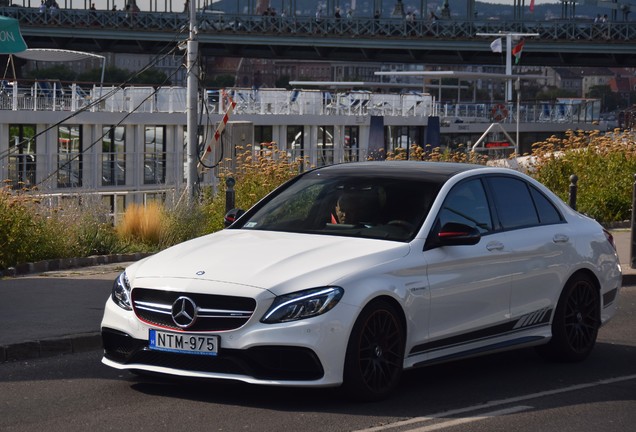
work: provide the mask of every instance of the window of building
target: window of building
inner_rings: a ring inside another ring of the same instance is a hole
[[[271,144],[273,140],[273,128],[271,125],[267,126],[262,125],[254,126],[254,150],[256,151],[263,150],[271,148]]]
[[[406,158],[408,159],[410,155],[410,150],[412,146],[417,145],[423,147],[423,128],[416,126],[388,126],[385,135],[386,138],[385,149],[388,153],[392,153],[394,154],[398,152],[405,154]]]
[[[8,174],[8,178],[11,182],[11,187],[16,188],[29,187],[35,184],[36,163],[35,126],[31,125],[9,125],[9,137]]]
[[[334,160],[334,126],[322,126],[318,128],[317,151],[317,162],[319,166],[333,164]]]
[[[292,160],[300,159],[304,158],[304,126],[287,126],[287,140],[289,151],[289,155]]]
[[[359,147],[359,126],[345,126],[344,149],[344,162],[354,162],[360,160]]]
[[[82,187],[82,127],[79,125],[62,125],[58,127],[58,160],[57,181],[58,187]]]
[[[153,126],[145,125],[144,144],[144,184],[160,184],[165,183],[165,170],[166,156],[165,133],[165,126]]]
[[[125,195],[121,194],[122,195],[117,194],[113,195],[102,195],[102,201],[106,207],[110,210],[109,214],[112,224],[116,226],[123,218],[125,211],[125,203],[126,199]]]
[[[104,126],[102,133],[102,186],[108,186],[125,185],[126,177],[126,153],[125,130],[125,126]]]

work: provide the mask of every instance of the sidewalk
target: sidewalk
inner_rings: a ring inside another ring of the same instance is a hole
[[[0,362],[22,360],[101,349],[100,325],[105,303],[110,294],[113,281],[118,274],[131,262],[121,261],[127,257],[94,258],[97,265],[52,271],[42,271],[43,268],[60,267],[59,263],[48,266],[44,264],[23,266],[19,274],[27,274],[21,277],[0,279],[0,350]],[[623,286],[636,286],[636,270],[630,267],[631,229],[617,229],[612,231],[623,271]]]

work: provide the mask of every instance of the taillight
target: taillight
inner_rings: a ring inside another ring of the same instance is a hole
[[[616,244],[615,244],[613,235],[607,230],[603,229],[603,231],[606,237],[607,241],[611,244],[614,249],[615,251],[616,249]]]

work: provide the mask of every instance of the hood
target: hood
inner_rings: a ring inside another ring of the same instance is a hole
[[[224,230],[216,233],[195,239],[169,248],[138,263],[131,274],[135,279],[146,278],[176,278],[199,279],[251,286],[270,290],[275,293],[285,290],[284,285],[292,285],[293,290],[333,284],[349,274],[371,268],[404,256],[410,251],[409,244],[382,240],[251,230]]]

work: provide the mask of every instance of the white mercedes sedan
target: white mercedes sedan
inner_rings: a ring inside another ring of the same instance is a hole
[[[380,400],[395,390],[405,369],[509,349],[534,346],[541,356],[560,361],[582,361],[592,352],[599,328],[615,314],[621,285],[621,270],[611,235],[595,221],[571,209],[547,188],[526,175],[507,169],[465,164],[394,161],[337,164],[305,172],[282,186],[240,216],[229,228],[172,247],[129,266],[115,281],[101,324],[104,348],[103,363],[114,368],[187,377],[238,380],[253,384],[312,387],[343,386],[355,399]]]

